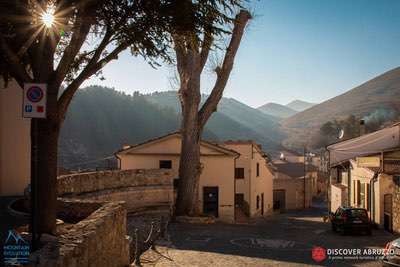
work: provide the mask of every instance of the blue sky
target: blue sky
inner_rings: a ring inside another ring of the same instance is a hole
[[[251,4],[255,17],[247,31],[239,51],[233,71],[224,96],[234,98],[256,108],[266,102],[274,102],[285,104],[295,99],[300,99],[312,102],[321,102],[344,92],[388,70],[400,66],[400,1],[395,0],[253,0]],[[100,84],[130,93],[137,91],[144,93],[157,91],[172,90],[170,78],[174,76],[174,67],[164,66],[155,70],[139,58],[134,58],[125,52],[119,59],[105,67],[103,72],[107,80],[101,81],[95,78],[85,82],[85,85]],[[210,92],[213,80],[213,74],[208,70],[203,77],[202,90],[205,94]]]

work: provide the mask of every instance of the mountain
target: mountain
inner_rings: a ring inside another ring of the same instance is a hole
[[[298,112],[301,112],[312,107],[313,106],[317,104],[313,103],[310,103],[305,101],[299,100],[294,100],[286,105],[286,107],[290,108]]]
[[[265,150],[273,150],[280,146],[280,143],[283,138],[282,134],[280,131],[279,119],[273,116],[264,113],[258,110],[244,104],[232,98],[227,98],[223,97],[220,102],[217,108],[217,112],[213,114],[207,125],[207,128],[218,136],[221,140],[232,139],[253,139],[263,145]],[[173,108],[180,114],[180,105],[176,91],[168,91],[166,92],[157,92],[145,96],[149,102],[165,107]],[[202,95],[202,104],[207,97],[207,95]]]
[[[299,112],[295,110],[286,106],[275,103],[268,103],[266,104],[261,106],[257,108],[260,111],[266,114],[279,118],[287,118]]]
[[[150,95],[142,95],[137,92],[132,96],[104,87],[92,86],[79,90],[72,101],[62,128],[59,144],[59,157],[60,165],[68,169],[103,167],[108,165],[110,160],[114,161],[113,153],[119,149],[125,144],[134,144],[172,132],[180,128],[180,108],[176,92],[155,93]],[[233,99],[223,98],[217,112],[212,115],[205,128],[202,138],[217,142],[230,139],[251,139],[261,144],[267,152],[275,151],[280,148],[279,142],[282,138],[276,119]]]
[[[395,68],[362,84],[343,94],[335,97],[286,119],[282,123],[282,130],[287,133],[288,138],[285,140],[285,144],[292,146],[297,146],[301,145],[299,141],[309,139],[320,128],[322,124],[335,119],[344,119],[348,116],[353,115],[359,119],[363,118],[367,120],[370,118],[375,118],[379,117],[385,120],[389,120],[399,114],[400,108],[400,100],[398,96],[400,95],[400,68]]]
[[[66,118],[61,131],[59,160],[62,166],[67,168],[82,167],[87,165],[83,162],[92,162],[96,165],[102,163],[102,161],[95,162],[95,160],[110,156],[123,145],[142,142],[148,139],[163,135],[176,130],[179,124],[179,120],[174,110],[166,108],[161,108],[156,106],[145,100],[143,96],[138,95],[132,96],[121,93],[109,88],[97,86],[92,86],[87,88],[79,90],[74,97],[67,113]]]

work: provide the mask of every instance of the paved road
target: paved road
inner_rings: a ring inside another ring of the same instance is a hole
[[[374,230],[372,237],[363,235],[342,236],[331,231],[329,223],[324,223],[321,216],[325,213],[323,208],[315,208],[310,210],[276,215],[252,225],[236,225],[216,224],[210,225],[172,224],[170,233],[171,242],[159,247],[160,254],[149,252],[143,257],[148,266],[272,266],[276,265],[291,266],[307,265],[340,266],[380,266],[379,262],[374,260],[346,260],[328,259],[317,264],[311,257],[312,247],[319,246],[326,248],[351,248],[355,249],[374,248],[382,248],[390,240],[395,239],[393,235],[381,230]]]

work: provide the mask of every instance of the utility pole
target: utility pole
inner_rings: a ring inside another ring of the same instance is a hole
[[[304,146],[304,160],[303,158],[304,162],[304,180],[303,178],[304,185],[303,183],[304,189],[304,208],[306,208],[306,146]]]

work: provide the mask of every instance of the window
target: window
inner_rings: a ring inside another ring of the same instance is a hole
[[[260,199],[259,195],[257,195],[256,200],[256,209],[259,209],[260,203]]]
[[[235,178],[238,179],[242,179],[246,178],[244,176],[244,168],[235,168]]]
[[[341,176],[341,183],[346,186],[348,185],[348,172],[346,171],[342,171]]]
[[[366,192],[365,188],[366,189],[365,183],[361,183],[360,186],[360,201],[359,205],[364,208],[366,207],[366,197],[365,190]]]
[[[357,196],[355,204],[358,206],[359,204],[360,206],[361,201],[361,197],[360,193],[361,189],[361,183],[360,181],[356,181],[356,192]]]
[[[356,205],[356,182],[357,181],[353,180],[353,184],[352,188],[353,194],[353,205]]]
[[[349,209],[350,217],[354,218],[355,217],[368,218],[368,215],[366,211],[362,209],[351,209],[350,211]]]
[[[259,177],[260,175],[260,167],[259,163],[257,163],[256,168],[256,176]]]
[[[173,185],[175,190],[177,190],[179,185],[179,178],[174,178],[173,181]]]
[[[172,169],[172,161],[170,160],[160,160],[159,163],[159,168],[162,169]]]
[[[366,208],[369,212],[370,211],[371,205],[370,190],[370,184],[366,184],[367,187],[366,188],[367,202],[366,201],[367,205]]]
[[[393,176],[393,182],[396,184],[394,185],[400,186],[400,176]]]

